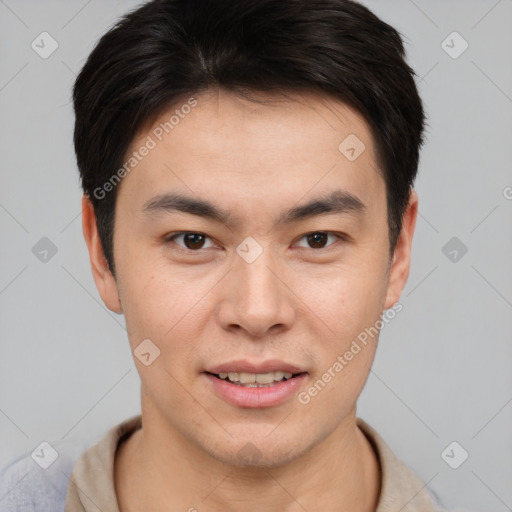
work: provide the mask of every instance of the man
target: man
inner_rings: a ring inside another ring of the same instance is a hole
[[[75,464],[66,492],[65,511],[272,511],[403,512],[439,510],[424,484],[400,461],[373,428],[356,416],[356,403],[368,376],[376,350],[378,333],[388,313],[400,310],[399,297],[407,279],[418,204],[414,184],[426,119],[399,33],[360,4],[347,0],[154,0],[129,13],[101,38],[76,80],[73,97],[76,116],[74,142],[83,189],[82,221],[95,284],[107,308],[125,316],[130,345],[141,380],[141,414],[113,427],[99,443],[83,452]]]

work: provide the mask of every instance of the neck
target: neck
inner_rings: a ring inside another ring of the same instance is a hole
[[[374,512],[378,502],[381,477],[379,463],[371,445],[356,423],[355,410],[332,432],[304,454],[283,465],[240,467],[226,464],[201,449],[176,430],[155,410],[142,405],[143,428],[134,433],[117,451],[115,466],[115,485],[121,512],[152,510],[177,510],[207,512],[234,512],[244,508],[257,511],[303,512],[307,510],[336,510],[340,512]]]

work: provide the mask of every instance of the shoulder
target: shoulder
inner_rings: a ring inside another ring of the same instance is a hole
[[[394,453],[390,447],[376,430],[361,418],[357,418],[357,424],[372,446],[379,462],[381,473],[381,490],[378,504],[377,512],[385,512],[393,510],[401,510],[405,512],[450,512],[442,508],[442,503],[439,497],[401,460]]]
[[[465,508],[448,509],[436,492],[423,482],[419,478],[405,463],[396,456],[384,439],[376,430],[361,418],[357,418],[357,424],[370,442],[378,458],[381,469],[381,493],[376,512],[400,511],[405,512],[476,512]]]
[[[42,445],[38,451],[26,453],[6,467],[0,470],[0,511],[5,512],[63,512],[69,480],[75,464],[83,451],[87,449],[88,443],[55,442],[50,445]]]

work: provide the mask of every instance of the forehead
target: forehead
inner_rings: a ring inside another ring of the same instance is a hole
[[[363,117],[354,109],[328,96],[316,94],[295,94],[289,97],[275,94],[251,93],[252,101],[219,89],[181,100],[140,131],[133,141],[125,157],[125,161],[145,146],[151,147],[126,176],[121,184],[132,205],[141,205],[153,196],[178,189],[193,196],[216,198],[218,202],[230,203],[242,209],[246,201],[253,202],[257,200],[264,207],[285,201],[295,203],[302,197],[320,195],[334,189],[343,189],[374,204],[384,192],[384,183],[376,162],[375,149],[370,129]]]

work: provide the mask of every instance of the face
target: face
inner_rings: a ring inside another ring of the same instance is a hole
[[[310,94],[288,99],[267,96],[268,104],[258,105],[225,92],[207,92],[168,111],[135,138],[126,158],[137,150],[141,159],[118,186],[114,236],[115,280],[104,264],[90,204],[84,199],[84,229],[96,283],[107,307],[125,315],[130,344],[141,380],[143,409],[196,448],[222,462],[237,465],[252,449],[253,463],[271,466],[291,461],[327,438],[355,414],[355,404],[365,382],[376,351],[377,335],[361,343],[361,334],[378,324],[381,313],[396,302],[408,276],[410,247],[415,220],[417,199],[413,193],[393,262],[389,257],[385,182],[378,170],[370,129],[360,115],[340,102]],[[246,373],[268,373],[269,368],[301,375],[263,388],[233,384],[211,375],[244,369]],[[167,123],[177,108],[179,113],[170,129]]]

